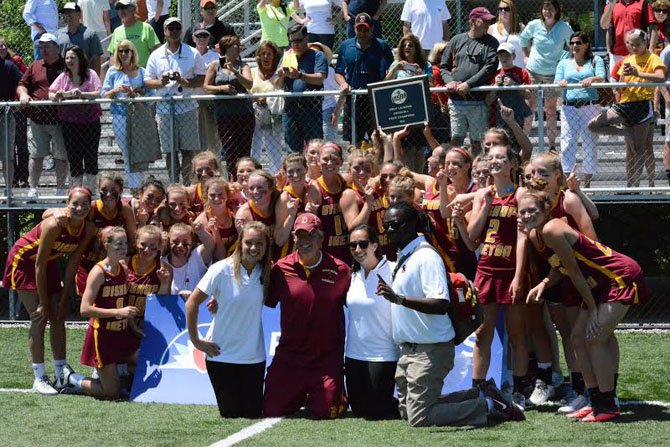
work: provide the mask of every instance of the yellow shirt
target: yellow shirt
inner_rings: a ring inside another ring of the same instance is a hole
[[[659,56],[652,53],[647,53],[643,55],[631,55],[626,57],[623,61],[618,72],[619,78],[621,82],[649,82],[637,76],[625,76],[623,73],[624,65],[627,63],[637,68],[638,72],[643,73],[653,73],[658,69],[662,69],[665,74],[666,68]],[[655,87],[626,87],[621,90],[619,102],[624,103],[652,100],[654,95],[654,91]]]

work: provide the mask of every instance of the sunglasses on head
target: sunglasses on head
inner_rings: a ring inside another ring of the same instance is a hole
[[[370,241],[368,240],[360,240],[358,241],[350,241],[348,244],[350,249],[354,250],[358,247],[359,247],[364,250],[368,248]]]

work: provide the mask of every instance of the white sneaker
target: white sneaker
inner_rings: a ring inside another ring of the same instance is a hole
[[[585,397],[576,393],[574,398],[558,409],[558,413],[567,414],[572,413],[581,409],[585,407],[588,403]]]
[[[30,188],[27,195],[28,199],[37,199],[38,197],[38,192],[36,188]]]
[[[58,391],[51,385],[47,376],[44,376],[40,379],[35,379],[32,389],[33,392],[43,395],[57,395]]]
[[[535,387],[529,399],[530,403],[534,405],[538,405],[546,402],[554,396],[554,387],[551,385],[547,385],[542,379],[536,379]]]
[[[513,403],[519,407],[522,411],[525,411],[526,405],[526,399],[524,395],[522,393],[518,392],[514,392],[511,399]]]

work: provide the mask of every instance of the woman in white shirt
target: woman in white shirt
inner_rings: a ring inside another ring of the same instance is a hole
[[[308,37],[309,42],[320,42],[332,49],[335,42],[335,19],[333,15],[333,6],[335,5],[342,9],[342,0],[300,0],[299,5],[304,9],[306,16],[300,23],[307,25]]]
[[[388,283],[392,282],[392,273],[394,265],[381,255],[379,236],[374,228],[366,223],[354,228],[350,235],[349,247],[354,261],[350,287],[346,298],[349,314],[345,355],[345,376],[348,399],[354,414],[359,417],[378,419],[399,417],[397,401],[393,397],[395,385],[395,373],[399,352],[397,345],[393,341],[391,321],[391,305],[384,297],[376,294],[379,276]]]
[[[186,304],[186,318],[190,339],[194,347],[207,355],[206,366],[216,397],[220,415],[227,418],[239,417],[250,418],[260,418],[262,410],[263,382],[265,371],[265,352],[261,313],[269,282],[270,264],[269,248],[270,236],[268,228],[263,223],[252,221],[243,226],[240,235],[240,242],[231,256],[212,265],[190,296]],[[198,329],[198,309],[209,295],[216,301],[216,311],[213,322],[205,338],[201,339]]]
[[[488,33],[497,39],[500,44],[505,43],[509,43],[514,46],[515,54],[514,65],[521,68],[525,68],[524,54],[520,44],[519,35],[523,29],[523,25],[519,22],[515,5],[513,0],[501,0],[498,5],[498,17],[497,22],[489,26]]]

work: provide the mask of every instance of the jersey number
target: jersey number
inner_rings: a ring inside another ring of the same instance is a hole
[[[488,229],[486,232],[485,243],[491,243],[491,244],[495,243],[494,237],[497,233],[499,228],[500,221],[497,219],[491,219],[489,225]]]

